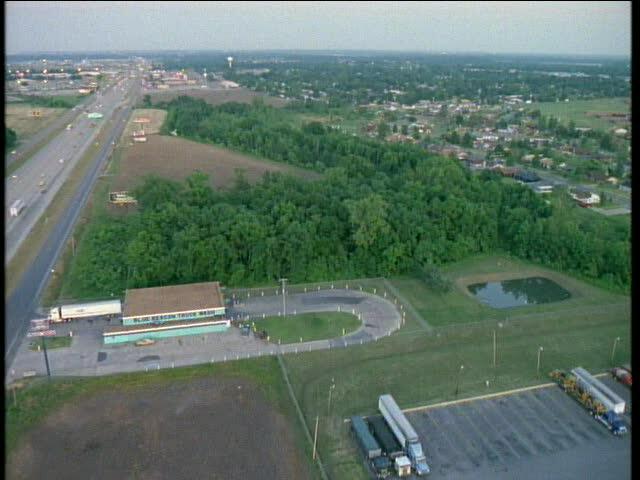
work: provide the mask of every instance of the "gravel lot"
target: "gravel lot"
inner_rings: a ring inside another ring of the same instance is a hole
[[[622,437],[615,437],[602,425],[589,416],[585,410],[556,386],[501,397],[408,413],[407,417],[419,434],[431,469],[431,479],[528,479],[553,478],[571,479],[600,478],[631,479],[631,433]],[[630,391],[610,378],[604,378],[604,382],[629,401]],[[624,420],[630,433],[630,416],[625,414]]]

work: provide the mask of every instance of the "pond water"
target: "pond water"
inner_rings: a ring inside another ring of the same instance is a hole
[[[531,277],[525,278],[495,282],[488,282],[469,285],[467,288],[478,300],[487,305],[494,308],[508,308],[534,304],[540,304],[561,301],[570,298],[570,293],[555,282],[543,277]]]

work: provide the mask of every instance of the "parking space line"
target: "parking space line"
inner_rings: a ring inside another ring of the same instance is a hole
[[[473,466],[477,468],[483,464],[481,460],[482,456],[474,442],[470,441],[461,429],[456,420],[455,416],[447,409],[443,409],[441,410],[437,410],[433,412],[434,416],[438,415],[438,413],[442,423],[447,427],[446,433],[456,438],[458,445],[463,445],[467,446],[462,450],[466,455]]]
[[[478,431],[478,428],[469,417],[465,410],[469,406],[458,406],[453,407],[458,414],[459,418],[464,420],[468,426],[465,430],[468,436],[472,437],[479,447],[487,461],[488,464],[493,466],[500,465],[505,465],[504,457],[496,453],[494,448],[492,448],[491,443],[487,438]]]
[[[455,468],[457,472],[464,473],[474,470],[474,466],[471,460],[468,458],[457,448],[459,445],[452,441],[452,440],[442,425],[435,418],[432,412],[424,412],[423,414],[427,420],[431,422],[434,426],[434,431],[436,431],[440,437],[446,440],[450,447],[448,450],[453,453],[453,457],[457,460],[451,464]]]
[[[528,398],[530,395],[525,398],[519,395],[514,398],[514,403],[518,405],[521,413],[520,418],[537,427],[534,431],[545,440],[547,444],[551,445],[554,451],[560,451],[565,450],[568,446],[563,443],[558,437],[558,434],[548,427],[547,416],[539,414]]]
[[[514,431],[512,426],[500,412],[500,407],[498,406],[490,413],[494,413],[493,418],[497,420],[504,426],[503,435],[507,442],[513,450],[517,452],[519,457],[527,457],[532,456],[534,452],[528,449],[524,443],[519,438],[518,433]],[[491,405],[488,401],[479,401],[478,405],[488,413]]]
[[[522,438],[526,439],[529,444],[534,448],[534,455],[553,453],[552,449],[546,445],[535,435],[535,431],[531,429],[528,422],[524,422],[520,416],[520,413],[513,404],[513,397],[509,397],[508,399],[503,399],[503,402],[501,412],[513,427],[513,429],[519,433]]]
[[[455,450],[447,449],[444,442],[449,443],[448,439],[441,433],[439,429],[433,422],[426,412],[417,416],[415,421],[410,421],[414,427],[420,438],[424,439],[423,444],[424,452],[432,471],[439,469],[442,474],[446,473],[446,469],[450,468],[456,454]],[[431,422],[432,425],[426,426],[427,422]]]
[[[534,400],[549,416],[553,418],[554,424],[561,428],[564,433],[564,435],[571,439],[573,446],[582,444],[585,439],[590,439],[589,435],[584,433],[581,429],[575,428],[580,426],[571,421],[567,418],[561,417],[558,412],[558,409],[549,404],[554,393],[558,392],[547,391],[545,392],[536,392],[539,394],[533,396]]]
[[[520,458],[520,456],[510,444],[505,441],[503,434],[499,430],[495,428],[494,424],[488,420],[481,410],[480,404],[485,402],[480,401],[470,405],[475,414],[471,418],[472,421],[477,421],[484,424],[484,428],[478,428],[479,431],[485,433],[489,431],[493,432],[494,441],[502,451],[504,456],[511,458]]]

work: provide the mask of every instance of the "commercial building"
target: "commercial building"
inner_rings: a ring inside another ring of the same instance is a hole
[[[226,312],[223,296],[218,281],[204,283],[126,290],[123,311],[122,326],[107,328],[104,333],[105,344],[129,342],[144,339],[165,338],[175,336],[200,334],[226,331],[230,325],[230,321],[224,317]]]

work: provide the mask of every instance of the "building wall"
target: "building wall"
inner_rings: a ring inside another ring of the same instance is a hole
[[[225,312],[225,308],[223,306],[222,308],[182,313],[170,313],[155,315],[135,317],[123,317],[123,325],[137,325],[155,323],[164,323],[174,321],[178,321],[198,319],[203,319],[209,317],[213,317],[224,316]]]
[[[229,327],[226,325],[210,325],[206,326],[195,326],[176,329],[152,332],[146,332],[118,335],[104,335],[104,344],[118,344],[130,342],[133,342],[144,339],[156,339],[169,338],[179,336],[197,335],[202,334],[222,332],[227,331]]]

